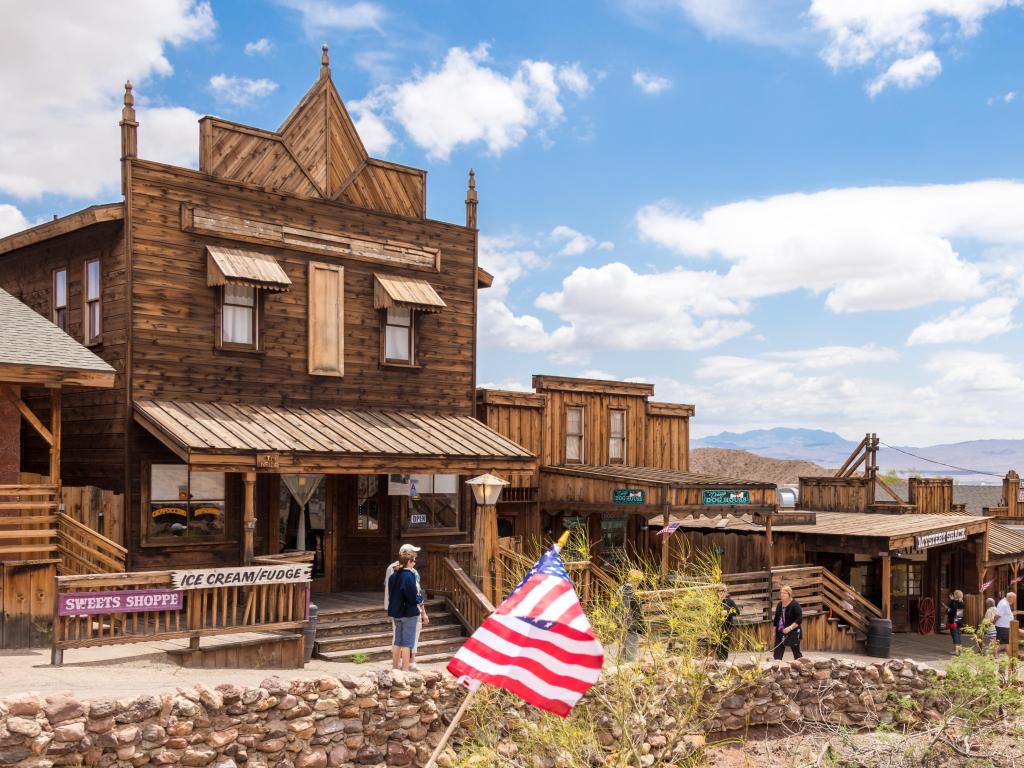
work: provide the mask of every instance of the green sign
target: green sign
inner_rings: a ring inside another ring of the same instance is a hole
[[[702,491],[702,505],[746,505],[750,504],[750,491],[722,490],[715,489]]]
[[[642,489],[632,489],[618,488],[613,490],[612,501],[616,504],[628,504],[641,505],[646,503],[646,492]]]

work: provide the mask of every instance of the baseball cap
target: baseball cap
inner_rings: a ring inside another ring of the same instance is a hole
[[[421,550],[421,548],[410,544],[404,544],[400,547],[399,552],[400,554],[413,553],[417,552]]]

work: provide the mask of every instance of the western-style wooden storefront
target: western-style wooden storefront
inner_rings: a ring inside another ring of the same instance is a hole
[[[385,566],[395,557],[399,539],[420,543],[466,543],[473,521],[464,479],[488,472],[510,475],[536,472],[537,457],[474,419],[477,294],[492,278],[478,267],[477,195],[471,171],[464,224],[427,218],[425,171],[369,157],[334,84],[326,47],[313,85],[275,131],[206,116],[199,121],[198,171],[139,158],[138,134],[145,131],[145,115],[137,116],[132,85],[126,84],[120,129],[122,200],[84,210],[0,239],[0,283],[110,364],[117,374],[113,389],[70,391],[65,399],[63,483],[97,487],[125,495],[128,569],[141,571],[236,565],[262,555],[308,548],[316,552],[316,589],[381,589]],[[47,454],[32,438],[24,444],[27,469],[40,471]]]

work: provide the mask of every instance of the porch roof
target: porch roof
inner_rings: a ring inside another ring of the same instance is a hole
[[[1012,527],[990,522],[988,542],[987,565],[995,565],[1013,562],[1019,560],[1024,560],[1024,528],[1016,526]]]
[[[266,471],[373,472],[435,470],[478,472],[492,470],[533,471],[537,462],[536,456],[469,416],[408,411],[383,411],[170,400],[136,400],[134,406],[136,420],[189,464],[239,471],[262,470]]]
[[[700,474],[677,470],[615,464],[611,465],[584,465],[570,464],[558,466],[546,466],[541,468],[542,472],[606,480],[610,480],[673,488],[709,488],[752,489],[775,488],[775,484],[771,483]]]
[[[913,545],[914,536],[965,528],[967,535],[982,533],[988,523],[986,519],[971,515],[937,514],[893,514],[871,513],[815,512],[816,524],[790,524],[774,526],[773,531],[774,536],[791,533],[843,537],[861,537],[887,539],[891,548],[900,548]],[[670,523],[678,523],[680,529],[718,530],[742,533],[765,533],[765,526],[753,522],[752,517],[748,515],[719,518],[686,518],[673,515],[669,517]],[[661,515],[650,517],[650,523],[661,524]]]
[[[0,288],[0,336],[3,340],[0,350],[0,381],[29,384],[70,384],[94,387],[110,387],[114,385],[115,371],[109,364],[31,308],[4,290]]]

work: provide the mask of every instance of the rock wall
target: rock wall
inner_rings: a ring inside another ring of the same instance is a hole
[[[35,768],[69,765],[136,768],[148,765],[224,768],[339,768],[423,765],[443,733],[444,723],[461,701],[464,691],[449,677],[435,671],[421,675],[384,672],[362,676],[284,681],[274,676],[252,689],[227,684],[121,700],[81,701],[66,693],[41,700],[33,694],[0,700],[0,766]],[[892,661],[865,666],[846,661],[803,661],[770,665],[742,690],[710,688],[705,701],[718,714],[709,726],[713,731],[736,731],[754,725],[825,721],[867,726],[908,717],[894,700],[911,697],[924,705],[923,718],[930,717],[926,692],[936,684],[936,672],[912,662]],[[655,753],[671,748],[680,735],[656,718],[647,723],[646,739]],[[533,714],[524,704],[523,714]]]

